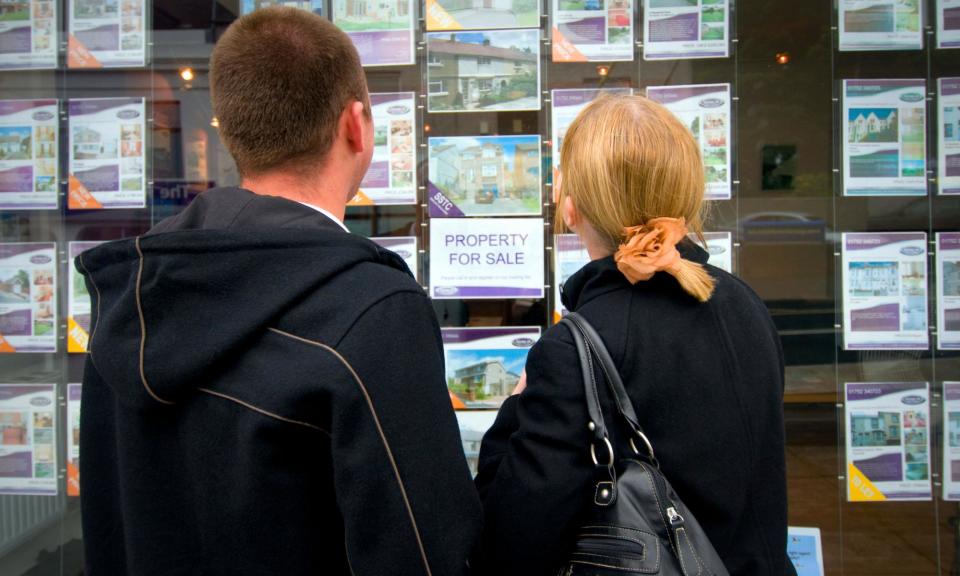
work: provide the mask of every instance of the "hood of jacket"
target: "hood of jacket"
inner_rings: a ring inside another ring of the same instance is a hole
[[[307,206],[277,197],[260,196],[238,188],[219,188],[202,193],[184,212],[157,225],[144,236],[104,244],[81,254],[74,263],[85,279],[92,299],[93,317],[89,347],[92,362],[100,375],[125,404],[145,408],[174,404],[193,392],[258,338],[288,311],[320,289],[330,279],[366,262],[409,272],[402,258],[362,237],[348,233],[328,217]]]

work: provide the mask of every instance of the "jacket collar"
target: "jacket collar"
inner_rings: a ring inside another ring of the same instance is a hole
[[[577,309],[591,299],[608,292],[631,286],[617,267],[613,255],[592,261],[566,280],[561,287],[561,299],[565,308],[572,311]],[[676,246],[682,257],[687,260],[701,264],[706,264],[710,255],[705,250],[690,240],[684,240]],[[664,274],[658,274],[652,281]]]

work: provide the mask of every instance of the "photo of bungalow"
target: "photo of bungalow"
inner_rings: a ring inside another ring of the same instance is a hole
[[[74,18],[108,18],[116,17],[118,10],[118,0],[74,0]]]
[[[858,108],[850,108],[848,116],[848,141],[852,143],[869,142],[898,142],[899,136],[897,117],[897,110],[893,108],[878,108],[874,109]]]
[[[540,22],[539,5],[538,0],[437,0],[427,3],[427,11],[442,9],[437,18],[432,18],[427,22],[451,22],[448,26],[428,27],[428,30],[468,29],[494,29],[538,27]]]
[[[430,112],[500,110],[539,110],[539,32],[535,30],[501,31],[427,34],[427,48],[428,108]]]
[[[429,138],[428,176],[430,183],[442,192],[466,215],[500,215],[539,214],[541,198],[540,189],[540,143],[538,135],[510,136]]]
[[[851,414],[850,431],[850,441],[852,446],[859,447],[901,446],[901,431],[900,412],[879,412],[872,414]]]
[[[360,31],[405,29],[409,26],[411,3],[407,0],[336,0],[334,4],[334,18],[337,25],[345,31]]]
[[[18,0],[0,0],[0,21],[18,21],[29,20],[30,16],[30,2]]]
[[[30,276],[28,271],[17,268],[11,269],[0,269],[0,303],[24,303],[29,302],[30,292]]]
[[[74,127],[72,143],[74,159],[80,160],[97,159],[112,159],[117,157],[118,149],[117,137],[106,137],[97,130],[84,126]]]

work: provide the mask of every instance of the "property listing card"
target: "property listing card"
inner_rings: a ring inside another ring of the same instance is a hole
[[[88,291],[84,278],[77,270],[75,263],[77,258],[82,252],[95,247],[104,242],[69,242],[68,247],[69,260],[68,271],[68,308],[67,331],[67,345],[69,353],[85,353],[88,349],[91,321],[91,296]]]
[[[927,307],[927,238],[925,232],[892,232],[888,233],[843,233],[842,238],[844,341],[846,350],[924,350],[928,350]]]
[[[952,382],[948,381],[943,383],[943,458],[943,500],[960,501],[960,382]]]
[[[554,261],[554,302],[553,321],[557,324],[568,311],[564,307],[561,297],[563,286],[570,277],[591,261],[585,245],[577,234],[559,234],[554,237],[555,241],[553,253]]]
[[[513,218],[467,219],[435,218],[430,220],[430,296],[436,299],[512,298],[542,298],[544,294],[544,222],[542,218]]]
[[[488,31],[425,34],[427,54],[428,111],[432,113],[443,112],[461,112],[539,110],[541,105],[540,90],[540,30],[492,30]]]
[[[99,99],[72,99],[68,101],[69,131],[69,180],[68,207],[72,209],[143,208],[145,204],[145,106],[143,98],[103,98]]]
[[[937,332],[938,350],[960,350],[960,232],[936,233],[937,298]]]
[[[324,0],[285,0],[281,3],[276,0],[241,0],[241,14],[247,14],[261,8],[278,5],[278,4],[289,7],[294,7],[310,11],[322,16]]]
[[[79,475],[80,425],[81,391],[83,386],[79,383],[69,383],[67,387],[66,453],[67,465],[67,496],[80,496],[80,491]]]
[[[428,31],[487,29],[540,28],[540,0],[491,0],[466,2],[462,0],[425,0],[425,18]]]
[[[348,34],[353,42],[359,54],[363,66],[385,66],[415,64],[414,37],[414,10],[412,0],[332,0],[333,22]]]
[[[707,187],[705,197],[709,200],[721,200],[730,199],[732,195],[732,150],[730,88],[730,84],[714,84],[710,85],[652,86],[647,88],[647,97],[662,104],[677,116],[691,131],[701,145]]]
[[[604,94],[617,95],[629,95],[633,93],[632,88],[608,88],[604,89],[559,89],[551,91],[552,106],[551,111],[552,159],[554,170],[560,166],[561,148],[565,134],[570,125],[580,112],[592,101]]]
[[[402,258],[415,278],[419,279],[418,252],[418,246],[417,237],[412,236],[406,237],[373,237],[369,239],[382,247],[395,253]]]
[[[839,51],[902,50],[922,49],[922,0],[838,0]]]
[[[56,243],[1,243],[0,248],[0,353],[39,352],[57,352],[56,302]]]
[[[690,240],[706,250],[709,255],[708,263],[729,273],[733,273],[733,255],[732,234],[729,232],[705,232],[706,245],[702,244],[695,234],[691,233],[689,236]]]
[[[68,68],[142,67],[146,62],[146,0],[69,0],[69,38],[67,58]]]
[[[939,113],[939,121],[937,129],[938,141],[938,190],[940,194],[949,195],[960,195],[960,77],[938,79],[939,95],[938,99]]]
[[[452,218],[478,216],[540,215],[542,211],[541,164],[540,135],[521,135],[517,136],[480,136],[432,137],[428,139],[428,182],[427,191],[430,216]]]
[[[482,328],[441,328],[444,349],[447,383],[453,405],[456,410],[469,410],[498,409],[504,400],[510,396],[516,386],[525,367],[528,352],[540,337],[540,327],[486,327]]]
[[[634,0],[552,0],[553,17],[552,30],[552,58],[553,62],[630,61],[634,60],[634,41],[633,20]]]
[[[845,408],[847,483],[847,498],[852,502],[895,500],[930,500],[932,495],[929,465],[929,395],[927,382],[885,382],[881,383],[845,383]]]
[[[646,0],[644,12],[644,60],[653,60],[727,57],[729,53],[729,25],[730,19],[729,0]]]
[[[57,0],[14,0],[0,4],[4,10],[0,17],[0,70],[51,69],[57,67],[58,49],[58,26],[59,18]]]
[[[0,384],[0,495],[42,495],[53,496],[58,493],[56,435],[56,388],[54,384]]]
[[[819,528],[788,527],[788,533],[787,554],[794,566],[798,576],[824,576],[821,532]]]
[[[868,196],[927,195],[926,162],[926,133],[925,80],[896,79],[892,80],[843,80],[843,159],[844,169],[843,188],[845,196]]]
[[[497,410],[461,410],[455,412],[459,427],[460,435],[465,456],[472,476],[476,477],[478,470],[479,455],[483,437],[495,422],[498,412]]]
[[[937,0],[937,36],[938,48],[944,49],[949,48],[960,48],[960,0]]]
[[[0,100],[0,210],[35,209],[56,209],[58,205],[58,100]]]
[[[416,185],[416,141],[415,118],[416,102],[414,92],[397,93],[370,93],[375,134],[373,159],[356,195],[348,205],[357,206],[413,204],[417,202]]]

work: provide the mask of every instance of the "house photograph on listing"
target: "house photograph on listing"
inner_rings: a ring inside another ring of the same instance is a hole
[[[428,108],[430,112],[449,112],[503,110],[540,110],[540,103],[538,30],[447,33],[427,33],[427,48]]]

